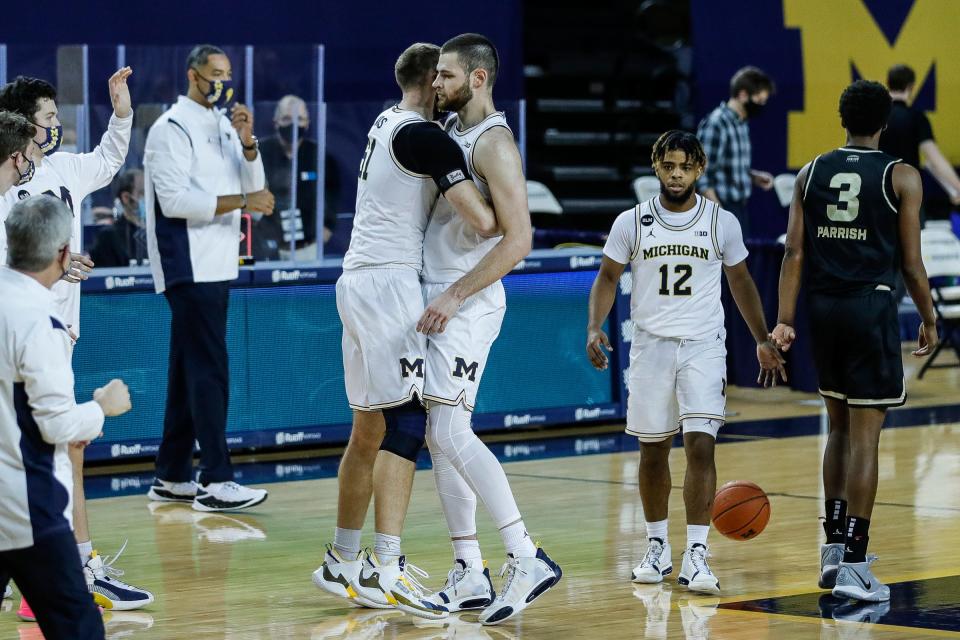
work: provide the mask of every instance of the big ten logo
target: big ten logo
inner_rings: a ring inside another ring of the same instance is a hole
[[[927,82],[934,82],[937,88],[935,110],[928,112],[940,146],[953,164],[960,164],[960,128],[954,125],[960,109],[960,38],[955,36],[960,30],[960,8],[955,0],[915,0],[891,44],[863,0],[784,0],[784,26],[800,30],[804,87],[804,108],[788,114],[788,166],[796,170],[818,154],[835,147],[843,140],[837,107],[840,95],[857,74],[862,78],[886,83],[886,73],[894,64],[904,64],[913,68],[917,75],[916,92]]]

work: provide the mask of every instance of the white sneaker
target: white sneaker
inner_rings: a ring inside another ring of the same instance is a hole
[[[835,597],[848,598],[869,602],[884,602],[890,600],[890,592],[889,587],[878,580],[872,573],[870,566],[875,556],[865,562],[857,563],[840,563],[836,578],[836,584],[832,592]]]
[[[501,590],[492,604],[480,614],[479,621],[485,625],[497,624],[509,619],[521,612],[534,601],[559,582],[562,576],[562,571],[559,565],[549,558],[542,549],[538,548],[536,556],[532,558],[516,558],[508,556],[508,560],[501,570],[500,575],[505,577]]]
[[[449,614],[445,606],[435,604],[427,600],[424,594],[425,589],[416,576],[427,579],[430,575],[416,566],[406,562],[405,556],[400,556],[397,560],[380,566],[379,577],[380,584],[388,599],[392,601],[398,609],[412,615],[431,620],[439,620],[447,618]]]
[[[118,553],[108,563],[94,550],[82,570],[89,590],[97,604],[107,610],[129,611],[141,608],[154,602],[154,595],[150,592],[123,582],[118,578],[123,575],[124,571],[113,566],[126,547],[126,541]]]
[[[684,552],[681,569],[678,579],[678,583],[685,586],[691,591],[716,595],[720,594],[719,581],[710,568],[707,562],[708,552],[707,546],[698,543],[693,545]]]
[[[193,481],[177,483],[165,481],[160,479],[155,479],[147,495],[151,500],[161,502],[193,502],[198,492],[198,485]]]
[[[453,569],[449,571],[445,585],[442,589],[426,598],[430,602],[436,605],[444,607],[450,612],[455,612],[476,609],[483,609],[491,605],[496,596],[488,570],[485,566],[482,570],[471,567],[467,567],[464,561],[458,559]]]
[[[364,553],[360,571],[350,583],[356,594],[355,600],[363,606],[370,608],[385,609],[397,608],[394,602],[390,602],[385,591],[381,586],[380,577],[381,564],[375,553],[368,549]]]
[[[836,583],[836,578],[840,563],[843,560],[845,544],[841,543],[832,543],[820,545],[820,577],[817,585],[822,589],[833,589]]]
[[[350,583],[359,576],[363,563],[358,554],[354,560],[345,559],[331,544],[327,544],[323,562],[320,567],[313,572],[312,577],[313,583],[319,588],[333,595],[352,600],[358,596],[355,590]]]
[[[668,542],[664,544],[659,538],[650,538],[647,549],[640,563],[632,570],[632,581],[636,583],[649,584],[661,583],[664,577],[672,572],[671,548]]]
[[[268,495],[267,491],[262,489],[252,489],[238,484],[232,481],[218,483],[211,483],[204,485],[200,485],[192,504],[195,510],[207,512],[238,510],[253,507],[265,501]]]

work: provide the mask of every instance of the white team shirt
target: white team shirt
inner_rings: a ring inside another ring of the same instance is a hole
[[[92,440],[100,434],[105,418],[99,405],[92,401],[77,406],[74,396],[74,377],[65,344],[68,339],[63,319],[54,312],[54,294],[32,278],[4,266],[0,268],[0,345],[0,496],[0,551],[30,547],[38,537],[58,532],[69,532],[71,519],[72,472],[67,452],[68,442]]]
[[[182,283],[231,281],[238,276],[241,213],[239,209],[216,216],[217,197],[224,195],[248,194],[264,189],[266,182],[261,153],[252,161],[246,161],[239,136],[222,110],[207,108],[181,95],[175,104],[158,118],[148,132],[144,152],[144,180],[148,253],[156,292],[161,293],[168,287]]]
[[[394,106],[379,115],[368,133],[368,143],[360,168],[354,221],[350,244],[343,261],[343,270],[350,270],[375,266],[393,266],[410,267],[418,272],[422,271],[424,234],[430,212],[439,194],[439,189],[430,175],[411,173],[397,162],[393,154],[393,138],[400,128],[411,123],[427,121],[421,114]]]
[[[721,283],[722,265],[733,266],[746,259],[748,252],[744,244],[739,223],[734,215],[708,200],[698,196],[692,210],[678,213],[670,212],[661,207],[658,196],[618,215],[603,250],[606,256],[622,265],[630,264],[632,272],[631,319],[637,328],[661,337],[694,340],[718,333],[724,327],[724,315],[721,303]]]
[[[459,215],[444,197],[439,197],[431,215],[424,241],[424,260],[423,281],[430,283],[450,283],[455,282],[475,267],[479,262],[499,241],[499,237],[486,238],[477,233],[463,217]],[[488,130],[495,127],[510,129],[502,112],[495,112],[471,128],[460,131],[459,117],[455,114],[448,119],[444,128],[463,150],[472,178],[480,192],[487,200],[491,201],[490,189],[485,180],[479,176],[473,161],[473,156],[478,139]]]
[[[122,119],[112,114],[107,129],[99,144],[92,152],[81,154],[58,152],[46,157],[36,168],[34,177],[27,184],[12,187],[3,197],[5,206],[0,206],[0,226],[6,217],[7,212],[19,200],[38,194],[53,195],[66,203],[73,213],[73,227],[71,241],[71,252],[82,253],[83,223],[81,213],[81,202],[91,193],[109,184],[125,162],[132,128],[133,114]],[[80,336],[80,285],[60,280],[53,287],[58,313],[63,317],[73,333]],[[0,264],[6,265],[6,239],[4,233],[0,247]]]

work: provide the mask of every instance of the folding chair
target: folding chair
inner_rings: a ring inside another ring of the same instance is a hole
[[[949,226],[930,222],[921,234],[921,246],[924,263],[930,283],[933,302],[939,325],[939,343],[918,372],[918,379],[922,378],[928,369],[960,367],[960,240],[953,233]],[[941,351],[948,346],[954,350],[958,360],[957,364],[933,364]]]

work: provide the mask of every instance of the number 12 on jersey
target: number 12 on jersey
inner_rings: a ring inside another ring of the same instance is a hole
[[[692,289],[684,284],[692,277],[692,266],[685,264],[674,265],[673,272],[679,276],[673,284],[672,296],[690,296],[692,293]],[[671,295],[671,291],[668,283],[670,265],[664,264],[659,269],[661,277],[661,285],[659,291],[659,295]]]

